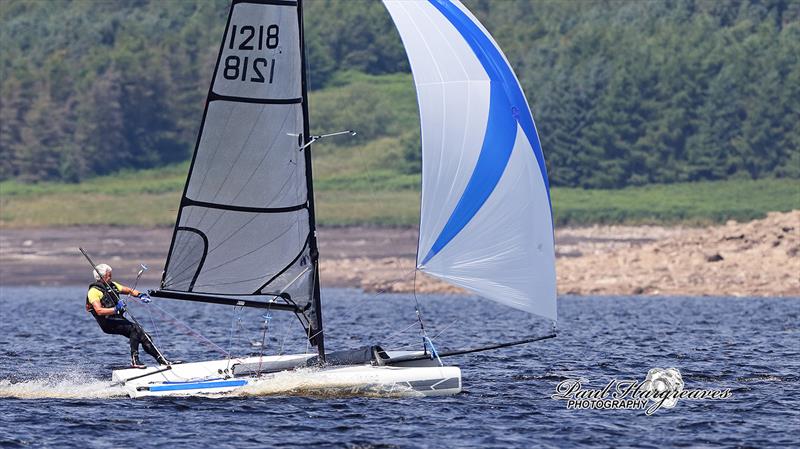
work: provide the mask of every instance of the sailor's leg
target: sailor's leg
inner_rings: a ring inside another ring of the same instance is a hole
[[[169,362],[164,358],[163,358],[162,354],[155,346],[150,335],[145,332],[142,327],[134,324],[134,329],[143,348],[147,353],[151,356],[160,364],[165,365]]]
[[[161,352],[157,349],[152,341],[152,338],[142,330],[141,332],[143,337],[141,341],[143,349],[150,355],[160,363],[162,362],[161,357]]]
[[[130,350],[132,355],[138,352],[139,346],[141,342],[141,337],[139,331],[138,332],[139,327],[133,323],[129,322],[126,319],[128,333],[130,344]]]
[[[140,344],[141,338],[140,334],[137,330],[138,326],[124,318],[113,318],[106,321],[108,329],[106,332],[109,333],[123,335],[129,338],[130,350],[131,354],[138,353],[138,349]]]
[[[128,337],[129,341],[131,357],[131,366],[138,367],[143,367],[138,358],[138,349],[140,342],[140,335],[134,324],[123,318],[116,317],[108,319],[102,320],[101,325],[104,332],[110,334],[122,335]]]
[[[101,317],[95,317],[97,321],[104,333],[109,334],[118,335],[129,336],[130,330],[127,324],[129,323],[127,320],[115,317],[111,318]]]

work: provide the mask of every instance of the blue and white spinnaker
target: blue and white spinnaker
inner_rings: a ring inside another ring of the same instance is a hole
[[[554,241],[548,182],[543,154],[531,112],[519,83],[502,51],[479,21],[458,0],[384,0],[404,43],[413,73],[420,110],[422,145],[422,190],[420,232],[417,266],[421,271],[500,303],[554,320],[557,316]]]

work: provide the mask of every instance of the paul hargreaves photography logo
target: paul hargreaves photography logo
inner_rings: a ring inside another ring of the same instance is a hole
[[[681,399],[690,400],[723,400],[731,397],[730,389],[686,389],[681,374],[677,368],[654,368],[648,371],[646,378],[642,381],[613,379],[600,389],[593,389],[584,387],[585,379],[566,379],[558,384],[552,399],[566,401],[567,409],[632,409],[645,410],[646,415],[651,415],[661,408],[674,408]]]

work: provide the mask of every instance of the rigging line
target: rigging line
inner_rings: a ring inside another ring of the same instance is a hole
[[[413,342],[407,339],[395,338],[395,341],[390,341],[384,342],[381,346],[385,349],[389,350],[390,349],[415,348],[419,349],[419,344],[416,340],[415,336]],[[393,345],[403,345],[401,346],[395,346]]]
[[[228,360],[226,368],[226,372],[230,368],[230,364],[232,356],[233,344],[233,338],[234,330],[236,326],[238,320],[240,320],[239,316],[239,312],[244,308],[242,307],[238,307],[234,306],[232,319],[231,326],[229,334],[229,340],[228,345],[229,349],[228,354]]]
[[[419,323],[415,320],[408,326],[402,330],[391,335],[383,341],[387,343],[392,343],[392,340],[401,336],[400,334],[417,325]],[[455,320],[435,335],[429,339],[433,340],[436,338],[448,329],[457,323],[460,320]],[[417,343],[409,343],[409,345],[403,347],[417,346]],[[401,340],[397,343],[402,343],[403,341]]]
[[[177,325],[184,328],[190,336],[193,336],[201,342],[206,344],[217,350],[227,357],[230,354],[222,348],[192,328],[163,309],[155,303],[151,303],[155,308],[158,311],[167,319]]]
[[[422,318],[422,315],[419,302],[416,294],[417,274],[418,270],[415,269],[414,274],[413,290],[413,294],[415,302],[415,311],[420,325],[420,329],[423,339],[423,350],[425,351],[426,346],[425,343],[425,339],[428,338],[424,325]]]
[[[285,343],[288,336],[289,320],[287,319],[284,323],[282,332],[283,336],[282,341],[280,347],[278,351],[278,355],[282,355]],[[283,293],[288,288],[291,283],[284,288],[279,292]],[[305,273],[301,273],[295,280],[297,279]],[[313,286],[313,282],[312,280],[312,284]],[[292,283],[294,282],[293,280]]]
[[[324,331],[320,330],[315,333],[310,335],[309,338],[309,339],[313,339]]]
[[[152,312],[149,306],[151,304],[145,304],[145,310],[146,310],[151,322],[151,324],[154,330],[157,342],[160,342],[160,337],[159,332],[154,319],[153,316]]]
[[[401,330],[395,332],[384,338],[383,342],[384,341],[387,343],[391,342],[395,337],[399,336],[403,333],[415,326],[417,325],[417,321],[415,319],[411,324]]]
[[[354,305],[345,312],[350,316],[358,316],[357,310],[360,310],[363,306],[363,301],[373,301],[382,295],[388,293],[389,289],[388,287],[377,290],[372,296],[362,299],[356,300]],[[405,279],[412,274],[416,275],[416,268],[415,268],[404,273],[400,276],[394,279],[399,280]]]
[[[154,330],[156,337],[156,342],[160,342],[160,338],[158,328],[155,323],[151,309],[149,307],[149,302],[143,302],[138,297],[139,303],[143,305],[151,322],[152,328]],[[147,268],[146,266],[142,264],[141,269],[138,274],[133,286],[126,296],[131,299],[131,294],[133,290],[135,290],[138,285],[140,279],[142,275]],[[151,342],[155,344],[156,343],[152,341],[151,337]],[[160,346],[160,344],[156,346]]]
[[[373,295],[363,299],[357,299],[352,307],[346,310],[347,316],[358,316],[357,310],[360,310],[363,306],[363,301],[373,301],[381,295],[388,293],[388,287],[377,290]],[[411,275],[417,268],[406,272],[402,275],[393,280],[400,280],[405,279]]]
[[[283,336],[280,348],[279,347],[278,355],[282,355],[283,353],[284,348],[287,337],[288,339],[288,334],[289,324],[290,320],[288,318],[284,323],[283,330],[282,332]]]
[[[363,300],[366,301],[371,301],[375,299],[379,296],[385,294],[389,292],[388,287],[386,288],[380,289],[376,291],[373,295]],[[397,280],[401,280],[406,278],[416,271],[416,267],[415,269],[407,271],[402,275],[394,279]]]
[[[460,321],[460,320],[456,319],[432,337],[429,337],[431,341],[438,337],[448,329]],[[417,321],[414,321],[413,323],[401,331],[391,335],[386,341],[388,343],[392,341],[392,338],[399,337],[402,332],[404,332],[414,326],[417,325]],[[409,343],[409,345],[403,346],[399,348],[416,347],[417,343]],[[399,342],[402,343],[402,341]]]
[[[266,337],[268,330],[268,325],[272,318],[270,310],[272,303],[271,301],[267,308],[266,312],[264,316],[264,329],[262,337],[261,345],[259,353],[259,363],[256,376],[260,377],[263,359],[263,356],[266,343]]]
[[[456,319],[432,337],[431,336],[431,340],[432,340],[436,338],[442,334],[448,329],[459,322],[461,320]]]

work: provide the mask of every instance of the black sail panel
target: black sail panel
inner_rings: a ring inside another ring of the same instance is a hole
[[[305,120],[301,45],[297,2],[282,1],[235,1],[231,8],[186,186],[184,192],[161,286],[161,290],[196,295],[240,297],[287,295],[301,309],[313,300],[315,265],[311,251],[316,248],[305,151],[299,150],[304,141]]]

